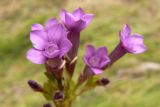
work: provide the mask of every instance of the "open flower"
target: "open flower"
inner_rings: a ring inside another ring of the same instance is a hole
[[[88,45],[87,48],[86,53],[83,59],[84,59],[85,64],[91,69],[94,74],[98,74],[102,73],[103,69],[102,71],[103,67],[105,67],[110,61],[110,60],[107,54],[107,48],[105,47],[99,47],[99,48],[95,50],[95,49],[92,45]]]
[[[62,10],[60,15],[61,19],[64,24],[69,30],[74,30],[72,29],[79,31],[81,31],[83,29],[89,24],[93,17],[93,14],[85,14],[82,8],[79,8],[75,10],[71,13],[66,12],[68,11]]]
[[[112,61],[108,64],[111,65],[116,61],[126,54],[127,53],[138,54],[142,53],[146,51],[146,47],[143,42],[143,37],[138,34],[135,34],[131,35],[131,27],[130,29],[129,25],[125,24],[127,25],[124,25],[123,29],[119,32],[120,40],[120,42],[112,52],[109,56],[109,57],[111,60]],[[107,66],[106,67],[107,69]]]
[[[120,34],[120,39],[123,46],[126,50],[126,51],[130,53],[137,54],[142,53],[146,51],[146,47],[143,43],[143,37],[141,35],[137,34],[135,34],[131,35],[131,27],[130,29],[129,25],[125,24],[127,25],[124,25],[123,29],[120,31],[119,36]]]
[[[76,61],[73,61],[75,62],[71,64],[72,61],[77,57],[80,41],[80,32],[89,24],[93,17],[93,14],[85,14],[83,10],[80,8],[79,8],[75,10],[71,13],[67,12],[66,10],[62,10],[60,14],[61,19],[63,24],[64,24],[68,31],[68,35],[67,36],[68,38],[71,42],[73,46],[69,52],[68,51],[67,56],[69,60],[67,62],[66,66],[67,72],[68,70],[70,75],[72,75],[73,74],[76,63]]]
[[[61,58],[70,50],[72,46],[71,42],[67,39],[67,33],[63,26],[54,20],[51,20],[47,21],[45,28],[39,24],[37,24],[33,25],[30,34],[30,39],[33,45],[33,48],[32,48],[28,51],[26,56],[28,60],[29,60],[34,63],[39,64],[43,64],[48,60],[46,59],[58,58],[56,57]]]

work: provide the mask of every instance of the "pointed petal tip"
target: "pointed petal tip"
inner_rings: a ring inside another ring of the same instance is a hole
[[[43,26],[41,24],[37,23],[33,24],[32,23],[31,30],[31,31],[38,30],[44,30]]]
[[[79,10],[83,12],[84,14],[84,10],[80,7],[78,7],[77,10]]]
[[[58,22],[56,18],[50,18],[50,19],[46,21],[45,26],[47,30],[49,28],[56,24],[58,24]]]
[[[60,49],[61,47],[61,52],[60,57],[62,57],[69,52],[69,51],[72,47],[72,43],[66,38],[61,41]]]
[[[60,12],[60,17],[62,22],[65,23],[65,13],[68,12],[64,9],[61,9]]]
[[[76,12],[80,12],[80,13],[84,14],[84,10],[80,7],[79,7],[72,12],[72,13]]]
[[[129,36],[131,36],[131,29],[129,25],[127,24],[126,23],[120,31],[119,34],[121,41],[122,41]]]
[[[86,23],[87,26],[92,20],[94,16],[93,14],[86,14],[82,17],[82,21],[83,19]]]
[[[91,48],[89,47],[93,48],[95,47],[91,44],[87,44],[88,45],[85,47],[89,48],[87,47]]]
[[[94,52],[95,51],[95,47],[91,44],[88,44],[86,47],[86,51]]]
[[[104,46],[102,46],[98,48],[97,49],[96,51],[97,55],[102,56],[107,56],[108,55],[108,51],[106,47]]]
[[[123,30],[130,30],[131,29],[129,25],[130,24],[124,24],[123,26]]]

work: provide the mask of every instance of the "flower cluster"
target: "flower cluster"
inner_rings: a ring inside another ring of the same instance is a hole
[[[45,98],[49,101],[53,101],[54,105],[57,107],[70,107],[74,99],[80,94],[97,86],[104,86],[108,84],[109,80],[104,77],[95,78],[95,75],[103,74],[103,71],[113,64],[116,61],[123,56],[128,53],[137,54],[142,53],[146,51],[146,47],[143,42],[143,37],[138,34],[131,34],[131,28],[126,24],[121,30],[119,34],[120,39],[119,43],[109,55],[107,49],[104,45],[96,49],[92,44],[86,46],[86,53],[83,58],[85,66],[81,73],[79,74],[75,72],[75,66],[77,62],[77,56],[80,43],[80,32],[87,27],[87,26],[91,21],[93,17],[93,14],[86,14],[80,7],[74,11],[70,13],[65,10],[60,11],[60,15],[61,21],[59,22],[54,18],[48,20],[44,26],[40,24],[33,24],[31,28],[30,36],[30,40],[34,48],[29,49],[26,55],[27,59],[36,64],[44,64],[46,69],[45,75],[46,75],[48,80],[42,86],[35,81],[31,80],[28,81],[29,86],[35,91],[43,94]],[[77,82],[72,79],[75,74],[78,75]],[[48,103],[43,106],[46,107],[52,107]]]

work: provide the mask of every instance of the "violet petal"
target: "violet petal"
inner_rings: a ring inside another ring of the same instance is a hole
[[[65,13],[65,24],[69,30],[70,29],[74,26],[75,19],[73,15],[69,13]]]
[[[88,25],[90,23],[94,16],[93,14],[87,14],[83,16],[82,19],[83,20],[87,23],[85,24]]]
[[[43,50],[45,46],[46,39],[47,37],[45,32],[44,31],[34,30],[36,31],[31,31],[30,34],[30,39],[32,43],[34,48],[41,50]]]
[[[38,30],[44,30],[44,28],[41,24],[35,23],[37,24],[33,24],[31,28],[31,31]]]
[[[39,51],[33,48],[31,48],[27,53],[26,55],[27,59],[31,61],[32,63],[39,64],[44,64],[46,60],[46,58],[44,57],[42,53],[44,51]]]
[[[94,73],[94,74],[98,75],[96,74],[100,74],[104,71],[103,70],[95,68],[91,68],[91,69]]]
[[[62,9],[60,13],[60,17],[63,23],[65,23],[65,18],[66,10]]]
[[[142,53],[146,51],[146,49],[145,45],[135,45],[132,49],[132,53],[137,54],[138,54]]]
[[[62,39],[62,40],[60,44],[60,48],[61,54],[60,52],[60,57],[64,56],[71,48],[72,47],[72,43],[66,38]]]
[[[129,25],[125,24],[123,28],[120,32],[120,33],[121,40],[123,40],[129,36],[131,35],[131,29]]]
[[[84,63],[89,66],[91,66],[89,62],[88,63],[88,59],[85,55],[83,58]]]
[[[102,68],[107,65],[110,61],[110,58],[106,56],[102,58],[101,57],[101,61],[99,67]]]
[[[106,47],[102,46],[104,47],[99,47],[96,52],[97,52],[97,55],[101,57],[102,56],[106,56],[108,52]]]
[[[49,29],[48,30],[48,37],[50,41],[54,41],[58,43],[63,37],[67,37],[67,33],[63,26],[60,24],[56,24]]]
[[[47,21],[45,25],[46,30],[47,29],[51,27],[56,24],[58,24],[57,20],[54,18],[52,18],[48,20]]]
[[[76,21],[73,26],[75,29],[76,27],[76,29],[78,32],[82,30],[86,27],[86,22],[80,19],[81,20]]]
[[[87,45],[86,53],[85,56],[88,57],[92,56],[95,52],[95,48],[91,45]]]
[[[77,18],[78,19],[79,19],[85,14],[82,8],[79,8],[75,10],[71,13]]]
[[[134,34],[134,35],[129,37],[124,41],[123,42],[125,43],[123,43],[126,49],[130,52],[136,54],[142,53],[142,52],[146,51],[146,48],[144,44],[143,43],[143,37],[138,34]]]

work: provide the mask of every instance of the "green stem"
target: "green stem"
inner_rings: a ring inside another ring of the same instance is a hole
[[[67,101],[63,101],[57,102],[53,101],[53,103],[54,103],[56,107],[71,107],[72,105],[72,101],[70,100],[65,100]]]
[[[58,86],[60,90],[63,90],[62,80],[61,79],[57,79]]]

